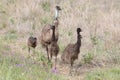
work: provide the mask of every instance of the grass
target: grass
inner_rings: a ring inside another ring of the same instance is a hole
[[[105,69],[101,70],[93,71],[92,72],[87,74],[85,80],[119,80],[120,78],[120,68],[110,68],[112,69],[107,69],[103,70]]]
[[[28,36],[32,35],[37,37],[38,39],[40,35],[42,28],[47,24],[52,24],[54,17],[54,9],[56,5],[59,5],[62,9],[59,15],[60,15],[59,20],[60,23],[59,28],[59,35],[60,33],[59,39],[60,55],[61,55],[65,47],[70,43],[75,43],[76,41],[76,28],[79,27],[82,29],[81,36],[82,34],[82,45],[80,50],[80,54],[79,58],[81,58],[81,55],[86,55],[83,58],[84,64],[86,63],[90,63],[91,61],[96,62],[96,61],[101,62],[107,65],[120,65],[120,31],[120,5],[119,0],[98,0],[100,1],[92,0],[66,0],[68,1],[62,0],[51,1],[45,0],[44,1],[40,0],[0,0],[0,80],[63,80],[68,79],[68,76],[64,75],[65,76],[53,74],[49,72],[48,73],[44,70],[42,66],[38,64],[31,64],[34,60],[39,63],[40,62],[46,60],[46,59],[45,55],[47,54],[42,53],[43,49],[39,43],[36,49],[35,56],[32,56],[34,57],[29,59],[25,56],[29,56],[26,43]],[[93,71],[92,73],[85,73],[84,76],[86,76],[86,80],[98,80],[96,79],[104,80],[108,77],[109,80],[114,80],[119,80],[119,74],[114,72],[114,70],[119,72],[119,69],[115,68],[107,70],[102,68],[101,69],[97,71]],[[24,57],[24,59],[22,60],[18,58],[20,57]],[[15,66],[18,64],[22,64],[22,66]],[[82,77],[80,76],[82,75],[78,76],[76,77]],[[10,57],[10,55],[12,56],[14,57]],[[81,62],[79,59],[77,60]],[[112,78],[110,79],[110,75]],[[71,77],[74,78],[75,76]]]
[[[58,74],[54,74],[48,71],[47,73],[44,68],[40,65],[38,64],[32,63],[32,61],[27,59],[17,57],[19,58],[16,57],[18,56],[13,57],[9,56],[10,57],[4,56],[0,56],[0,80],[49,80],[47,79],[52,80],[65,80],[64,77],[63,77]]]
[[[2,29],[6,28],[6,24],[4,23],[2,24],[0,24],[0,29]]]
[[[4,40],[8,41],[9,42],[13,42],[17,39],[18,35],[16,33],[12,32],[10,32],[6,33],[6,35],[4,36]]]
[[[46,1],[47,2],[43,2],[42,5],[41,5],[44,11],[50,11],[50,3]]]
[[[83,60],[85,64],[88,63],[90,63],[94,58],[94,54],[92,53],[87,53],[87,54],[83,56],[83,59],[85,60]]]

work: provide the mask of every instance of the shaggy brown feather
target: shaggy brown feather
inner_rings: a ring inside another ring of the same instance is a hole
[[[55,69],[56,67],[57,56],[59,52],[59,47],[55,38],[55,26],[53,26],[51,27],[52,31],[52,38],[51,43],[48,48],[48,51],[51,59],[52,61],[52,57],[55,56]]]
[[[52,25],[48,24],[47,26],[46,24],[42,30],[40,39],[41,41],[42,46],[44,47],[48,46],[51,42],[52,38],[52,30],[51,29]],[[54,20],[53,26],[54,24],[55,26],[55,40],[58,41],[59,34],[58,33],[58,25],[59,21],[58,20]]]
[[[55,40],[57,43],[59,35],[58,32],[58,27],[59,23],[58,18],[58,14],[59,10],[60,10],[62,9],[58,6],[56,6],[56,13],[55,18],[52,25],[49,24],[45,26],[44,27],[42,30],[40,40],[43,48],[44,46],[46,48],[48,60],[49,60],[48,47],[51,43],[52,39],[52,31],[51,28],[53,24],[55,27]]]
[[[51,44],[49,46],[49,52],[51,56],[51,59],[53,55],[54,56],[56,57],[57,56],[59,51],[59,47],[55,38],[55,26],[53,26],[51,27],[52,31],[52,37]]]
[[[65,48],[61,57],[62,61],[66,63],[70,63],[71,65],[72,66],[75,60],[78,59],[79,51],[80,53],[81,42],[81,38],[82,38],[80,34],[81,30],[80,28],[77,28],[77,42],[74,44],[67,44],[69,45]]]

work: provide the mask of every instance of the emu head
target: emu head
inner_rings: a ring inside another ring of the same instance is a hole
[[[37,41],[37,38],[35,36],[33,42],[34,43],[38,42]]]
[[[56,8],[57,10],[61,10],[60,6],[56,6]]]
[[[81,28],[77,28],[77,33],[80,37],[81,39],[82,37],[79,33],[82,31]]]
[[[59,16],[59,11],[62,9],[58,6],[56,6],[55,13],[55,18],[56,20]]]
[[[37,40],[36,36],[35,38],[34,36],[34,40]]]
[[[80,33],[82,31],[81,28],[77,28],[77,33]]]

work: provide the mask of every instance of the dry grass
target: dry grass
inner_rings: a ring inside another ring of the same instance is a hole
[[[110,64],[116,64],[120,65],[120,54],[119,56],[120,50],[120,1],[118,0],[98,0],[100,1],[92,0],[59,0],[30,0],[0,0],[0,37],[2,37],[0,40],[6,44],[10,48],[11,52],[18,53],[22,55],[23,56],[27,57],[28,55],[26,43],[27,38],[31,35],[37,36],[37,38],[39,38],[41,31],[45,24],[51,24],[54,17],[54,8],[57,4],[58,5],[63,9],[60,13],[60,20],[59,31],[60,35],[59,40],[59,45],[61,50],[60,52],[61,54],[63,50],[68,43],[72,43],[76,42],[76,28],[78,27],[82,28],[83,32],[82,33],[82,45],[78,63],[83,63],[84,61],[84,55],[91,54],[93,55],[91,61],[88,61],[96,64],[100,62],[105,65]],[[37,48],[37,52],[40,53],[44,51],[41,47],[40,43]],[[85,57],[89,60],[89,56]],[[4,50],[0,50],[1,52]]]

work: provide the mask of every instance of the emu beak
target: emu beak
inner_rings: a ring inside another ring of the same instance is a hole
[[[56,6],[56,9],[61,10],[63,10],[58,6]]]
[[[61,11],[62,10],[59,6],[59,10]]]
[[[82,38],[82,35],[80,35],[80,38]]]

